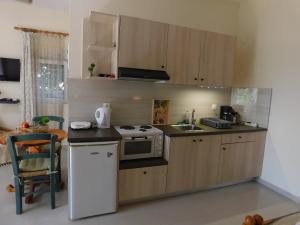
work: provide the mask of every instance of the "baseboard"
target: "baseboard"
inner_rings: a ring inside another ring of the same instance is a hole
[[[260,178],[259,177],[256,181],[261,184],[274,191],[282,195],[299,204],[300,204],[300,198],[280,188]]]

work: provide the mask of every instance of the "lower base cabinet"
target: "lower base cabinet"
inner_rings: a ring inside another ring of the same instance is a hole
[[[166,189],[167,166],[156,166],[154,167],[149,167],[132,169],[120,170],[119,175],[119,201],[121,202],[139,199],[144,198],[161,195],[165,193]]]
[[[253,133],[240,133],[234,134],[186,137],[166,137],[165,142],[166,146],[165,151],[165,157],[168,161],[168,165],[167,186],[166,193],[186,192],[241,182],[260,176],[262,167],[266,134],[266,132],[255,132]]]
[[[221,141],[221,135],[212,135],[210,136],[180,137],[173,137],[175,138],[166,137],[166,151],[168,162],[167,191],[169,193],[186,191],[209,187],[216,185],[218,182],[219,154],[220,156],[219,148]]]
[[[250,178],[258,176],[257,171],[257,159],[256,155],[255,142],[249,142],[245,143],[227,144],[221,146],[221,163],[220,167],[221,167],[220,171],[221,183],[227,183],[236,182]]]
[[[260,176],[261,174],[266,136],[266,132],[256,132],[252,133],[243,133],[220,135],[194,136],[182,137],[165,137],[165,158],[169,165],[140,168],[119,170],[119,202],[128,202],[145,198],[149,198],[166,194],[172,194],[188,192],[236,183],[251,179]]]
[[[257,133],[252,133],[253,137],[250,141],[238,143],[225,144],[221,145],[220,162],[220,181],[222,184],[231,183],[242,181],[256,177],[261,175],[262,164],[264,152],[265,138],[265,132],[261,132]]]

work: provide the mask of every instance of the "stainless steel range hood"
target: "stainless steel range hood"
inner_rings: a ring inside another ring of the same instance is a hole
[[[160,81],[166,81],[170,79],[169,75],[165,72],[167,71],[154,70],[138,69],[131,68],[119,67],[118,70],[118,79],[123,80],[136,80],[153,82]]]

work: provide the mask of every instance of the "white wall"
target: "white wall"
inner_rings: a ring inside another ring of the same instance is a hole
[[[262,175],[262,179],[286,191],[295,196],[300,197],[300,149],[299,145],[300,131],[299,121],[300,109],[300,28],[300,0],[245,0],[241,1],[238,34],[238,66],[235,81],[235,86],[269,87],[273,88],[273,95],[269,125],[269,129]]]
[[[239,5],[237,2],[228,0],[83,0],[72,0],[70,5],[71,25],[70,31],[71,35],[70,40],[70,75],[75,78],[80,78],[82,55],[82,26],[83,18],[89,16],[91,10],[118,15],[126,15],[179,25],[223,33],[236,35],[237,20]]]
[[[57,31],[69,31],[69,20],[68,11],[54,10],[43,8],[14,1],[5,1],[0,3],[0,26],[1,30],[0,35],[0,57],[5,57],[20,58],[22,53],[22,42],[21,33],[13,29],[14,26],[21,26],[33,28],[47,29]],[[20,122],[20,105],[8,105],[0,104],[0,126],[13,129],[17,127]],[[0,98],[7,97],[18,98],[22,98],[22,91],[20,83],[4,82],[0,82],[0,89],[1,93]]]

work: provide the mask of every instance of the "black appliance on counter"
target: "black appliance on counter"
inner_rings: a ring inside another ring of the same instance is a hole
[[[224,105],[226,106],[221,106],[220,109],[220,119],[232,122],[233,124],[237,124],[238,123],[240,119],[239,119],[240,117],[238,113],[230,106],[228,106]]]

